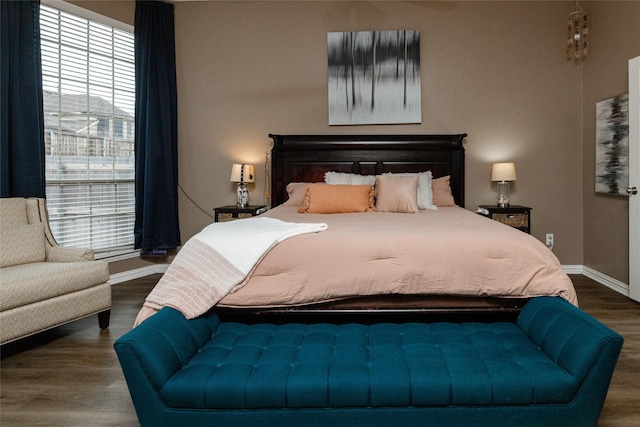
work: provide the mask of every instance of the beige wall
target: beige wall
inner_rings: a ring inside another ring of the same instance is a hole
[[[532,206],[532,234],[541,240],[547,232],[555,233],[555,251],[563,265],[586,264],[618,278],[626,266],[613,267],[605,251],[592,253],[594,215],[587,211],[598,200],[591,189],[593,148],[589,97],[602,98],[625,91],[619,84],[593,95],[587,86],[593,85],[600,70],[588,68],[591,60],[621,81],[627,73],[595,52],[613,50],[620,40],[631,50],[630,22],[637,22],[638,3],[589,2],[593,54],[582,64],[569,63],[564,56],[566,17],[575,5],[571,2],[268,2],[215,1],[175,3],[179,122],[180,216],[183,242],[211,221],[213,207],[235,202],[234,185],[228,181],[232,162],[255,162],[259,180],[251,189],[251,203],[264,203],[264,156],[272,145],[267,133],[469,133],[465,144],[467,156],[467,209],[495,201],[495,188],[488,179],[492,161],[515,161],[519,180],[512,187],[512,203]],[[328,127],[327,98],[326,32],[374,30],[413,29],[421,30],[422,82],[422,125]],[[612,246],[625,246],[629,235],[623,223],[624,208],[617,199],[604,210],[617,212],[617,220],[606,227],[614,229]],[[606,35],[596,33],[603,22],[622,20],[622,26],[606,24]],[[114,4],[119,13],[130,6]]]
[[[234,201],[234,186],[228,180],[232,162],[243,161],[259,164],[258,183],[251,193],[253,203],[262,202],[263,158],[271,143],[267,133],[467,133],[467,208],[474,209],[478,204],[495,202],[495,191],[490,181],[490,164],[495,161],[516,161],[518,177],[512,192],[512,203],[532,206],[532,233],[541,240],[546,232],[555,232],[556,251],[563,264],[582,264],[582,186],[581,67],[564,60],[565,20],[573,5],[565,2],[221,2],[180,2],[175,5],[179,105],[180,185],[206,211]],[[362,30],[420,29],[421,33],[422,87],[422,125],[328,127],[326,33],[331,31]],[[181,195],[181,228],[185,238],[194,234],[211,219]]]
[[[624,283],[629,283],[629,258],[628,198],[621,196],[611,196],[595,193],[595,102],[628,92],[628,60],[640,55],[640,2],[599,2],[586,4],[590,22],[591,54],[584,63],[583,113],[584,117],[583,182],[584,206],[584,264]]]

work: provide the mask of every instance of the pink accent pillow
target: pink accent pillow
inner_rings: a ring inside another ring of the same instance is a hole
[[[410,176],[392,175],[380,175],[376,176],[376,190],[377,194],[376,205],[379,211],[384,212],[414,213],[418,212],[417,198],[418,174]]]
[[[450,183],[450,176],[447,175],[436,179],[432,179],[433,204],[439,207],[456,206],[454,199],[451,192]]]
[[[374,200],[374,191],[372,186],[368,185],[327,185],[320,183],[307,184],[306,191],[303,203],[298,209],[298,213],[318,213],[322,214],[337,213],[366,212],[375,211]]]
[[[292,206],[299,207],[304,202],[304,198],[306,194],[306,188],[311,183],[305,182],[291,182],[286,186],[286,190],[288,195],[288,199],[282,204],[285,206]]]

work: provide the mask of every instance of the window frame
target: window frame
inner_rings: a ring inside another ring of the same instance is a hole
[[[92,21],[129,33],[133,35],[134,31],[134,26],[75,5],[59,0],[42,0],[41,5],[74,15],[80,18]],[[139,250],[135,250],[132,243],[118,246],[94,249],[95,259],[102,259],[109,258],[110,261],[132,258],[139,256]],[[128,125],[122,126],[124,123],[120,120],[120,133],[117,135],[114,134],[111,139],[116,140],[121,140],[131,134],[131,129]],[[112,181],[118,181],[114,177]],[[55,179],[50,181],[56,182]],[[113,124],[107,124],[108,126]]]

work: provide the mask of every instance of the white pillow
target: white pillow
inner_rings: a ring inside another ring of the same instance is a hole
[[[334,172],[325,172],[325,183],[333,185],[368,185],[375,186],[375,176],[371,175],[363,175],[346,173]]]
[[[382,175],[409,176],[418,176],[417,201],[418,208],[421,210],[429,209],[430,210],[438,210],[437,206],[433,204],[432,177],[432,173],[430,170],[425,172],[413,173],[386,173]]]

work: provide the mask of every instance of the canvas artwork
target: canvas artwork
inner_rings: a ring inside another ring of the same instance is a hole
[[[624,94],[612,98],[597,102],[596,107],[596,181],[595,190],[599,193],[627,196],[626,189],[629,184],[629,123],[628,119],[629,109],[629,101],[628,94]]]
[[[420,37],[420,32],[416,30],[400,30],[396,31],[337,32],[328,33],[328,81],[329,125],[381,124],[421,123]]]

